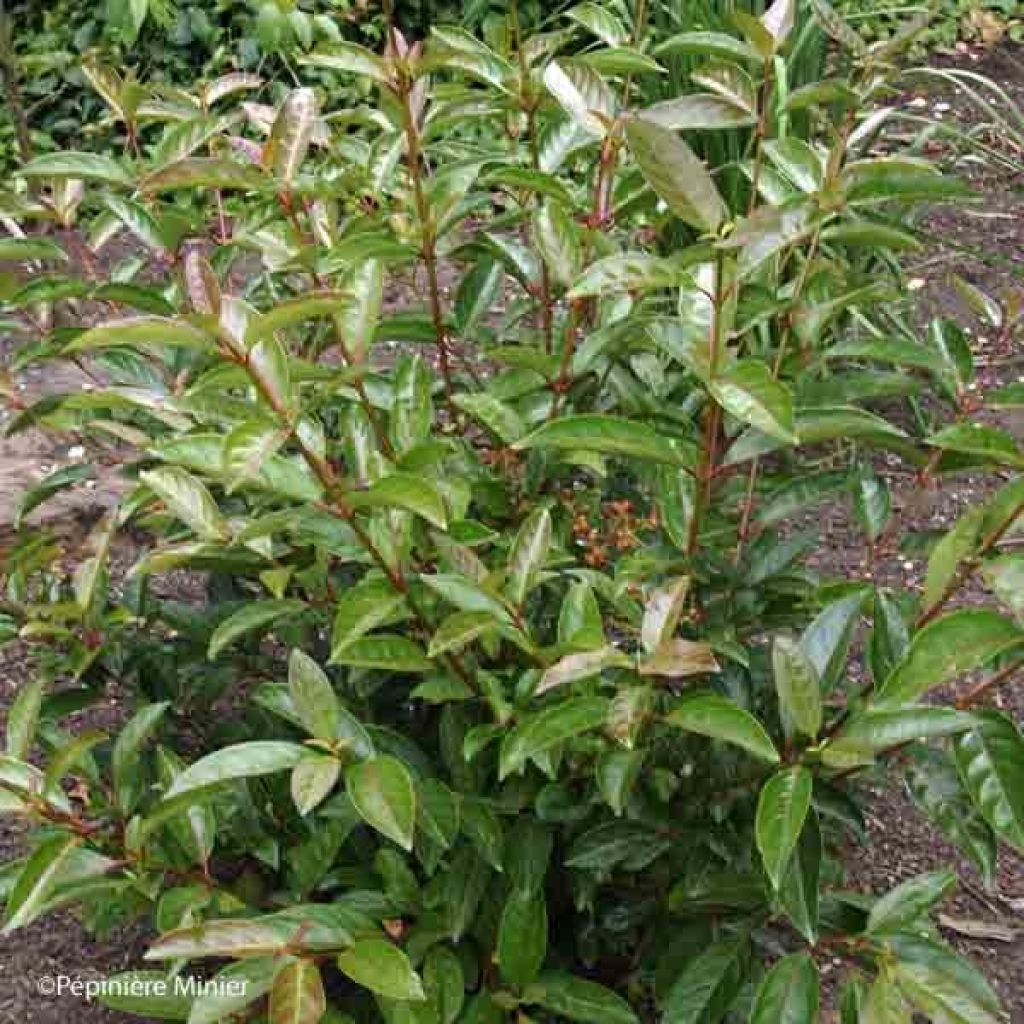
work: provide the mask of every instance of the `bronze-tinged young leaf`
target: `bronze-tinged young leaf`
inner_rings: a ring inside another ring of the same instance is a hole
[[[809,771],[801,765],[776,772],[762,787],[756,812],[756,841],[766,871],[775,889],[779,888],[783,875],[798,841],[810,808],[813,780]]]
[[[151,173],[142,179],[140,186],[144,193],[155,193],[183,189],[209,188],[229,191],[258,192],[269,188],[272,183],[271,177],[255,166],[219,157],[187,157]]]
[[[713,653],[711,645],[705,642],[692,641],[681,638],[669,638],[661,643],[659,647],[639,659],[637,669],[640,675],[665,677],[674,679],[719,672],[720,667]]]
[[[631,666],[631,658],[611,645],[596,650],[566,655],[545,671],[540,680],[535,691],[536,697],[564,685],[597,676],[607,668]]]
[[[231,957],[237,959],[277,955],[285,949],[295,932],[294,926],[287,922],[264,916],[264,918],[236,919],[225,918],[209,921],[201,925],[173,930],[162,934],[147,951],[143,959],[150,960],[211,957]]]
[[[671,131],[643,118],[633,117],[626,122],[625,133],[630,150],[649,184],[676,215],[692,226],[703,232],[716,232],[727,216],[727,209],[706,167],[683,141]]]
[[[273,172],[277,179],[287,187],[292,184],[307,153],[317,115],[317,102],[314,90],[309,88],[298,88],[291,91],[282,103],[274,122],[270,136],[264,148],[263,164]]]
[[[652,652],[667,640],[673,636],[682,616],[686,598],[690,588],[690,577],[681,576],[662,585],[652,591],[646,600],[641,625],[641,644],[646,651]]]
[[[287,961],[278,971],[271,987],[268,1008],[269,1024],[318,1024],[327,1010],[327,1001],[319,969],[315,962],[303,959]]]

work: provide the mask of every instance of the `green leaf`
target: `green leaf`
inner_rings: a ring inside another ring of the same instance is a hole
[[[153,736],[170,704],[169,702],[158,702],[143,707],[121,728],[111,754],[111,771],[119,810],[126,816],[133,810],[141,794],[142,782],[139,777],[139,760],[143,748]]]
[[[953,735],[970,728],[975,720],[970,714],[940,707],[912,706],[904,708],[871,707],[855,715],[823,750],[826,763],[841,765],[847,757],[859,761],[870,761],[877,751],[929,737]]]
[[[1019,468],[1024,464],[1024,460],[1014,439],[1008,432],[976,422],[962,424],[957,424],[949,426],[928,438],[927,443],[941,449],[969,456],[975,456],[983,460]]]
[[[340,777],[341,769],[341,761],[332,756],[313,754],[300,761],[293,768],[290,780],[290,790],[293,801],[300,815],[305,815],[322,803],[331,792]]]
[[[974,552],[986,513],[983,507],[969,509],[935,545],[929,556],[921,603],[921,612],[927,612],[946,596],[947,588],[953,583],[962,561]]]
[[[43,699],[46,689],[46,678],[39,676],[24,684],[19,690],[9,709],[6,727],[6,751],[8,755],[23,761],[28,755],[35,739]]]
[[[132,177],[121,165],[110,157],[95,153],[64,151],[42,155],[31,160],[16,172],[20,176],[33,178],[76,179],[84,181],[92,181],[121,186],[133,186]]]
[[[1013,613],[1019,622],[1024,618],[1024,555],[1010,554],[984,562],[983,575],[986,583],[993,592]]]
[[[180,467],[169,466],[140,472],[140,481],[152,490],[174,516],[186,523],[201,539],[212,541],[224,541],[229,535],[228,527],[214,499],[205,486],[194,476]]]
[[[774,887],[778,889],[801,832],[810,807],[813,782],[810,772],[801,765],[776,772],[761,789],[756,812],[756,841],[767,873]]]
[[[898,935],[890,939],[896,955],[891,971],[900,989],[914,1007],[933,1021],[943,1024],[994,1024],[1005,1019],[998,998],[984,979],[967,960],[930,940],[910,935]]]
[[[777,636],[773,643],[772,658],[775,686],[783,719],[802,734],[812,739],[816,737],[821,728],[823,711],[820,681],[814,664],[800,646],[786,636]]]
[[[346,494],[346,500],[350,506],[357,509],[392,508],[404,509],[421,517],[440,529],[445,529],[447,524],[447,513],[443,497],[435,485],[421,477],[410,473],[396,471],[382,478],[363,491],[351,491]]]
[[[817,1021],[820,997],[818,971],[813,959],[806,953],[796,953],[782,958],[763,979],[756,994],[750,1017],[750,1024],[813,1024]]]
[[[997,835],[1018,850],[1024,850],[1024,739],[1011,719],[998,712],[985,710],[974,714],[979,726],[959,736],[954,745],[957,767],[964,785],[974,803]]]
[[[163,797],[164,804],[175,798],[239,779],[265,775],[292,769],[307,753],[307,749],[298,744],[281,741],[250,741],[223,747],[202,758],[191,765],[176,778]]]
[[[706,693],[687,698],[665,717],[666,723],[691,732],[740,746],[755,756],[771,763],[777,763],[780,759],[773,743],[761,724],[755,717],[726,698],[714,693]]]
[[[425,1001],[426,996],[421,982],[404,952],[384,939],[368,938],[359,940],[349,949],[338,955],[337,964],[340,970],[359,985],[389,999],[418,1002]]]
[[[710,93],[693,93],[657,103],[640,111],[639,117],[670,132],[694,130],[714,130],[753,124],[757,117],[749,108],[723,96]],[[661,194],[660,189],[651,181],[652,186]]]
[[[747,359],[733,364],[727,372],[708,381],[707,386],[715,400],[731,415],[770,436],[787,443],[797,443],[794,425],[792,397],[787,387],[775,379],[767,366],[759,361]]]
[[[546,973],[527,989],[523,997],[526,1003],[539,1006],[557,1015],[582,1024],[639,1024],[637,1016],[626,1001],[611,990],[599,984],[573,975],[561,973]]]
[[[407,850],[412,849],[416,810],[416,798],[412,779],[404,765],[392,756],[381,756],[351,765],[346,769],[346,788],[350,799],[362,818],[374,828]]]
[[[354,587],[346,591],[344,600],[339,601],[333,628],[331,661],[335,662],[345,648],[376,627],[400,620],[404,615],[400,613],[404,603],[404,598],[387,579],[380,577],[366,577]]]
[[[747,44],[733,36],[724,33],[705,31],[693,31],[674,35],[656,45],[652,51],[656,56],[666,54],[690,54],[703,57],[709,56],[754,61],[761,61],[760,56]]]
[[[63,349],[65,353],[87,351],[104,348],[127,347],[165,346],[209,350],[213,344],[207,334],[183,320],[164,317],[136,317],[107,321],[80,334]]]
[[[68,862],[83,843],[80,838],[72,835],[59,834],[45,841],[36,847],[23,866],[6,900],[3,928],[1,934],[7,934],[34,921],[43,911]]]
[[[996,859],[996,839],[990,827],[973,804],[961,781],[951,756],[944,751],[931,747],[919,746],[907,750],[907,764],[905,776],[907,787],[916,805],[978,868],[987,886],[993,884]]]
[[[884,682],[879,692],[879,701],[892,705],[914,701],[933,688],[978,667],[1009,648],[1021,643],[1024,638],[1024,633],[1008,619],[988,609],[963,609],[951,613],[928,624],[915,635],[904,657]]]
[[[67,262],[68,257],[64,250],[49,238],[34,236],[24,237],[6,237],[0,238],[0,261],[7,262],[17,262],[37,260],[46,260]]]
[[[875,933],[912,929],[919,924],[918,920],[944,898],[956,885],[956,874],[948,869],[919,875],[905,881],[881,897],[872,907],[868,920],[868,931]]]
[[[186,190],[205,188],[249,192],[260,191],[268,187],[272,180],[267,174],[257,167],[223,157],[186,157],[153,172],[143,178],[140,184],[143,193],[154,193],[181,189]]]
[[[502,779],[521,768],[527,760],[545,752],[552,747],[573,737],[604,725],[610,708],[610,700],[602,697],[579,697],[566,700],[524,718],[518,726],[504,738],[501,748],[499,774]]]
[[[517,608],[521,608],[527,595],[533,588],[546,560],[552,537],[552,526],[551,515],[546,507],[534,510],[522,523],[511,548],[508,566],[508,597]]]
[[[972,190],[965,184],[952,176],[942,174],[934,165],[922,160],[899,156],[861,159],[847,164],[843,172],[843,179],[847,200],[851,205],[866,205],[894,200],[903,201],[938,201],[946,199],[964,199],[973,196]]]
[[[526,425],[513,407],[486,392],[456,394],[453,399],[454,404],[489,430],[503,443],[510,444],[520,439],[526,432]]]
[[[311,735],[319,739],[332,741],[338,737],[340,711],[338,699],[328,677],[314,660],[298,649],[293,649],[290,654],[288,668],[288,686],[293,705],[300,718]]]
[[[208,651],[208,658],[212,660],[242,637],[260,629],[262,636],[266,628],[291,618],[306,609],[306,604],[302,601],[294,599],[267,599],[246,604],[218,625],[211,636]]]
[[[647,425],[639,422],[606,415],[583,415],[563,416],[550,421],[511,446],[515,449],[546,448],[567,451],[592,451],[600,454],[645,459],[680,466],[689,462],[672,441],[660,435]]]
[[[819,921],[820,885],[822,854],[822,840],[816,812],[812,809],[809,813],[778,890],[778,903],[785,911],[793,925],[810,945],[816,945]]]
[[[509,983],[521,987],[528,985],[538,976],[547,952],[548,924],[546,902],[543,893],[513,890],[506,900],[499,927],[497,946],[497,960],[502,975]]]
[[[677,216],[700,231],[716,232],[727,216],[727,209],[711,177],[703,163],[682,140],[671,131],[655,123],[638,118],[630,118],[625,125],[625,135],[630,149],[648,183]]]
[[[369,669],[407,673],[429,672],[433,665],[420,645],[404,636],[388,634],[376,634],[362,637],[346,645],[343,649],[332,654],[331,663]]]
[[[705,1021],[720,1021],[736,996],[744,974],[747,954],[746,942],[742,940],[724,940],[712,944],[689,961],[669,989],[664,999],[662,1020],[667,1024],[701,1024]]]
[[[532,227],[534,243],[554,281],[566,287],[571,284],[576,275],[581,256],[580,247],[572,219],[561,204],[549,201],[539,206],[533,218]]]
[[[390,75],[386,62],[369,50],[357,44],[346,41],[333,43],[329,50],[300,56],[299,63],[306,66],[316,67],[331,71],[353,74],[366,77],[383,84],[389,83]]]
[[[327,1001],[319,968],[312,960],[296,959],[283,964],[275,976],[270,992],[268,1008],[269,1024],[318,1024],[327,1010]]]
[[[623,252],[591,262],[572,283],[567,295],[570,300],[590,297],[649,291],[678,287],[691,279],[689,272],[673,261],[643,253]]]
[[[461,650],[480,635],[500,624],[489,611],[459,611],[444,620],[433,634],[428,651],[428,657],[434,658],[454,650]]]
[[[97,997],[98,1002],[110,1009],[153,1020],[185,1021],[189,1018],[194,998],[186,992],[176,992],[174,979],[161,971],[124,971],[110,976]]]

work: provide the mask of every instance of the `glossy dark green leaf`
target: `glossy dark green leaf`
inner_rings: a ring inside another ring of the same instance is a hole
[[[750,1024],[813,1024],[817,1020],[820,994],[817,966],[807,953],[796,953],[782,958],[763,979],[756,994],[750,1018]]]
[[[758,801],[756,819],[756,841],[765,869],[775,888],[779,887],[783,874],[798,840],[810,807],[813,779],[809,771],[801,766],[776,772],[762,787]]]
[[[956,875],[950,869],[918,875],[903,882],[882,896],[871,909],[868,921],[868,930],[876,933],[913,928],[919,919],[943,899],[956,886]]]
[[[497,957],[502,976],[511,984],[522,987],[534,981],[540,971],[546,955],[548,936],[548,922],[546,902],[542,893],[526,892],[515,890],[507,898],[502,914],[498,934]]]
[[[985,609],[963,609],[934,620],[914,636],[904,657],[881,686],[878,699],[890,705],[913,701],[934,687],[976,668],[1000,653],[1024,641],[1024,635],[1014,623],[995,612]]]
[[[726,698],[712,692],[687,698],[666,716],[666,723],[682,729],[739,746],[761,759],[773,763],[779,762],[778,752],[767,733],[755,717]]]
[[[995,711],[977,712],[978,725],[958,738],[954,747],[957,766],[964,785],[975,804],[997,835],[1018,850],[1024,850],[1024,741],[1019,730],[1008,716]]]
[[[227,648],[243,637],[258,631],[264,632],[274,624],[285,622],[306,609],[305,603],[295,599],[268,599],[247,604],[219,624],[211,636],[207,654],[211,660],[216,658]]]
[[[502,743],[500,759],[500,774],[503,778],[518,770],[531,758],[541,754],[557,744],[604,725],[610,708],[610,700],[602,697],[579,697],[569,699],[529,715],[507,735]]]
[[[607,415],[572,415],[552,420],[512,445],[514,449],[548,448],[564,451],[590,451],[606,455],[638,458],[680,466],[689,462],[681,450],[677,449],[671,440],[657,433],[644,423]]]
[[[609,988],[592,981],[574,975],[558,973],[546,973],[527,989],[523,999],[526,1003],[539,1006],[566,1019],[584,1024],[638,1024],[638,1018],[627,1002]]]

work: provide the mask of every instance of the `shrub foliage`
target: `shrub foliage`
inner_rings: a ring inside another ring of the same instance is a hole
[[[812,12],[848,56],[842,75],[791,89],[786,65],[796,3],[778,0],[761,19],[736,15],[737,33],[683,33],[668,49],[698,57],[691,93],[640,108],[634,83],[659,71],[643,32],[593,3],[574,8],[572,27],[526,35],[511,12],[503,50],[453,27],[413,44],[392,28],[382,55],[344,43],[308,55],[301,66],[373,87],[373,107],[329,110],[316,89],[296,86],[276,109],[246,102],[247,74],[156,96],[97,67],[92,80],[134,144],[123,157],[67,151],[37,157],[6,196],[2,258],[22,265],[3,285],[8,330],[24,334],[11,370],[70,361],[94,384],[18,407],[10,428],[68,431],[88,454],[23,495],[19,519],[104,466],[118,465],[124,493],[93,530],[72,572],[46,531],[24,528],[7,556],[4,631],[27,644],[36,668],[12,707],[0,769],[0,809],[32,823],[30,850],[1,875],[8,932],[69,904],[102,929],[148,913],[155,930],[142,980],[209,959],[246,994],[108,998],[152,1020],[437,1024],[533,1021],[800,1024],[818,1019],[817,950],[845,959],[844,1022],[997,1022],[1001,1012],[990,986],[931,929],[927,913],[955,881],[949,872],[915,877],[875,902],[843,891],[832,854],[863,835],[855,783],[866,770],[899,769],[923,810],[991,879],[998,840],[1024,848],[1024,741],[1010,718],[981,707],[1021,662],[1020,556],[999,550],[1024,512],[1024,482],[1014,477],[934,545],[922,595],[895,593],[862,578],[822,581],[806,564],[819,530],[800,530],[800,514],[845,498],[874,548],[898,533],[881,465],[896,457],[928,479],[964,468],[1019,469],[1018,446],[996,428],[973,425],[972,356],[955,324],[938,321],[922,336],[894,316],[915,203],[962,198],[967,190],[915,155],[879,145],[895,43],[866,48],[822,0]],[[129,693],[130,716],[106,731],[71,726],[113,684]],[[682,137],[729,136],[736,162],[708,166]],[[1005,607],[950,608],[967,580],[983,580]],[[140,142],[130,128],[142,112],[165,127],[156,143]],[[976,672],[954,707],[934,690]],[[107,258],[117,236],[138,244]]]

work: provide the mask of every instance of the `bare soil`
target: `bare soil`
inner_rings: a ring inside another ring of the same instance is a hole
[[[996,887],[988,892],[975,870],[922,818],[903,789],[880,776],[866,782],[868,844],[844,852],[849,886],[866,893],[881,892],[914,875],[954,864],[962,885],[941,909],[940,924],[947,939],[980,965],[1002,996],[1013,1024],[1024,1024],[1024,857],[1002,848]],[[987,290],[1024,289],[1024,182],[970,164],[959,167],[985,199],[971,210],[938,209],[926,221],[937,240],[915,271],[921,281],[918,316],[923,321],[938,313],[970,318],[948,277],[955,272]],[[138,1020],[71,996],[49,997],[39,990],[41,979],[63,975],[80,978],[107,976],[140,963],[144,940],[143,929],[98,939],[88,934],[70,913],[57,914],[0,941],[0,1024],[114,1024]],[[923,582],[925,562],[894,547],[881,551],[871,564],[861,535],[844,507],[837,506],[807,522],[822,528],[822,543],[814,562],[824,576],[872,577],[893,589],[917,589]],[[967,474],[942,478],[937,485],[922,489],[911,470],[893,461],[887,468],[904,532],[948,528],[962,512],[984,500],[995,486],[991,478]],[[9,523],[22,493],[51,471],[82,458],[74,445],[31,430],[0,440],[0,524]],[[92,487],[55,499],[28,520],[65,534],[71,544],[124,488],[114,463],[100,473]],[[975,322],[972,334],[981,390],[1024,378],[1024,353],[996,348],[992,331]],[[1006,48],[986,55],[966,54],[959,63],[996,79],[1019,100],[1024,98],[1024,51]],[[23,401],[92,385],[77,368],[53,365],[43,371],[31,370],[21,379]],[[0,718],[28,673],[22,652],[16,647],[0,650]],[[967,126],[976,116],[953,89],[934,87],[916,94],[946,119]],[[17,855],[22,843],[18,828],[0,820],[0,863]],[[1001,690],[995,702],[1020,721],[1024,720],[1024,686]],[[121,714],[115,697],[108,706],[82,715],[90,726],[116,721]],[[1024,422],[1010,418],[1004,424],[1024,441]],[[822,967],[828,976],[840,973],[838,965],[826,959]]]

